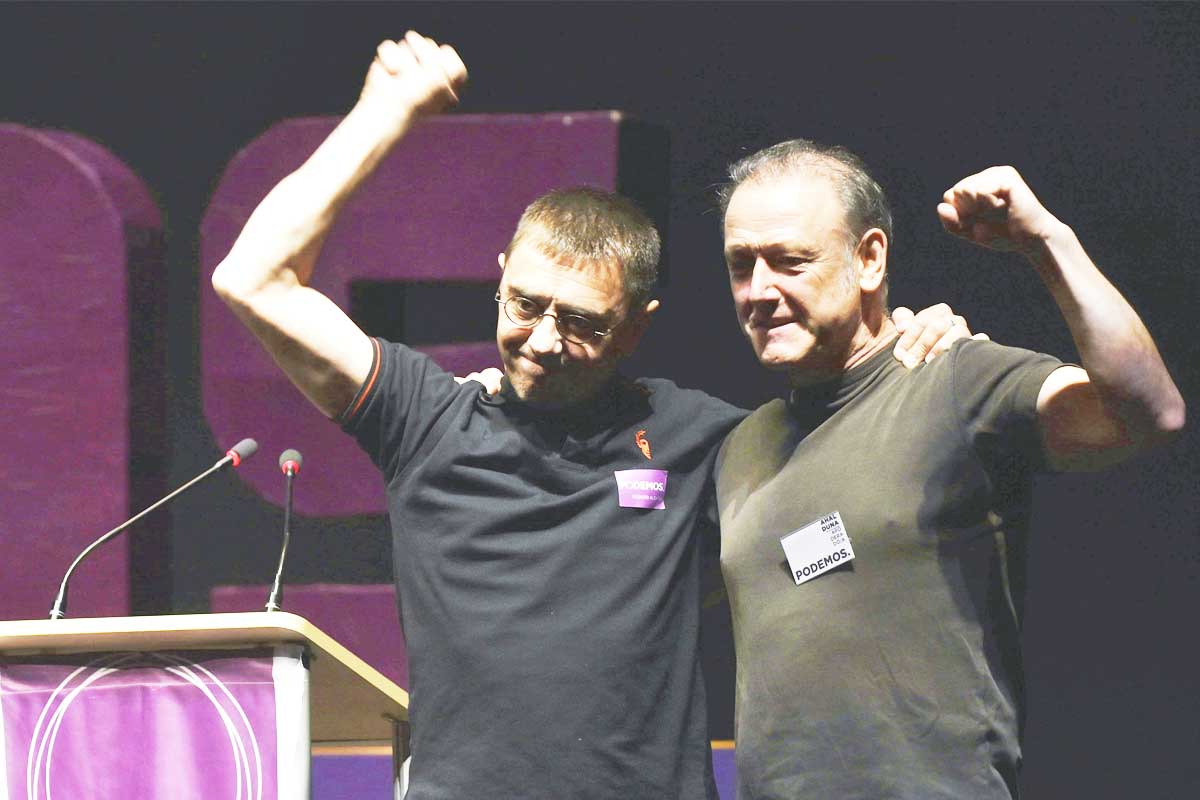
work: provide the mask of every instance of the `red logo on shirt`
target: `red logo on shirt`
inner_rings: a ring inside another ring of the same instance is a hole
[[[639,430],[635,437],[635,442],[643,454],[648,460],[652,459],[650,443],[648,441],[645,437],[646,430]]]

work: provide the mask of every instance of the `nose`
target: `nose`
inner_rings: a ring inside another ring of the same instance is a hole
[[[539,355],[556,355],[562,351],[562,339],[557,327],[557,321],[555,317],[546,314],[532,327],[528,340],[528,345],[533,352]]]
[[[750,283],[749,300],[754,303],[774,302],[779,299],[779,294],[774,281],[774,274],[766,260],[761,256],[756,259],[752,272]]]

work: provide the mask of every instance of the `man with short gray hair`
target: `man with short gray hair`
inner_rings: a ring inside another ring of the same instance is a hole
[[[849,152],[800,140],[779,144],[735,164],[723,198],[725,254],[738,320],[763,366],[788,373],[792,392],[752,413],[727,439],[718,460],[717,490],[722,536],[722,572],[730,596],[737,655],[737,766],[741,800],[836,798],[840,800],[1000,800],[1017,796],[1022,706],[1017,607],[1011,572],[1022,566],[1014,556],[1027,532],[1032,472],[1098,467],[1170,438],[1183,424],[1184,404],[1140,318],[1090,261],[1073,232],[1043,207],[1014,168],[996,166],[964,179],[946,192],[937,211],[945,230],[976,244],[1020,253],[1032,264],[1060,308],[1078,346],[1082,368],[1033,352],[965,339],[935,362],[904,370],[888,352],[897,334],[885,307],[891,220],[882,191]]]

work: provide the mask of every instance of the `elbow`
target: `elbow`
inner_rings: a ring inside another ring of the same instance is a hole
[[[1163,367],[1156,374],[1144,377],[1133,389],[1126,401],[1114,408],[1124,422],[1127,431],[1135,443],[1143,446],[1156,447],[1170,442],[1180,434],[1186,422],[1186,406],[1183,396],[1169,375]]]
[[[1186,419],[1186,408],[1184,399],[1172,385],[1170,394],[1160,399],[1160,401],[1146,417],[1135,440],[1141,445],[1140,449],[1144,449],[1168,444],[1180,434],[1184,427]]]
[[[235,271],[230,264],[228,259],[224,259],[217,267],[211,277],[211,284],[217,295],[227,302],[237,294],[237,286],[233,278]]]
[[[1178,390],[1174,390],[1169,400],[1160,411],[1157,417],[1157,426],[1159,435],[1166,440],[1172,439],[1183,430],[1186,420],[1186,404]]]
[[[228,305],[233,307],[246,305],[254,292],[254,287],[250,285],[244,276],[245,271],[239,268],[238,264],[227,256],[218,266],[212,275],[211,280],[212,287],[218,296]]]

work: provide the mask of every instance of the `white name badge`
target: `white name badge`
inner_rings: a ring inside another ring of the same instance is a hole
[[[835,511],[780,538],[788,562],[797,586],[854,559],[854,553],[839,512]]]

